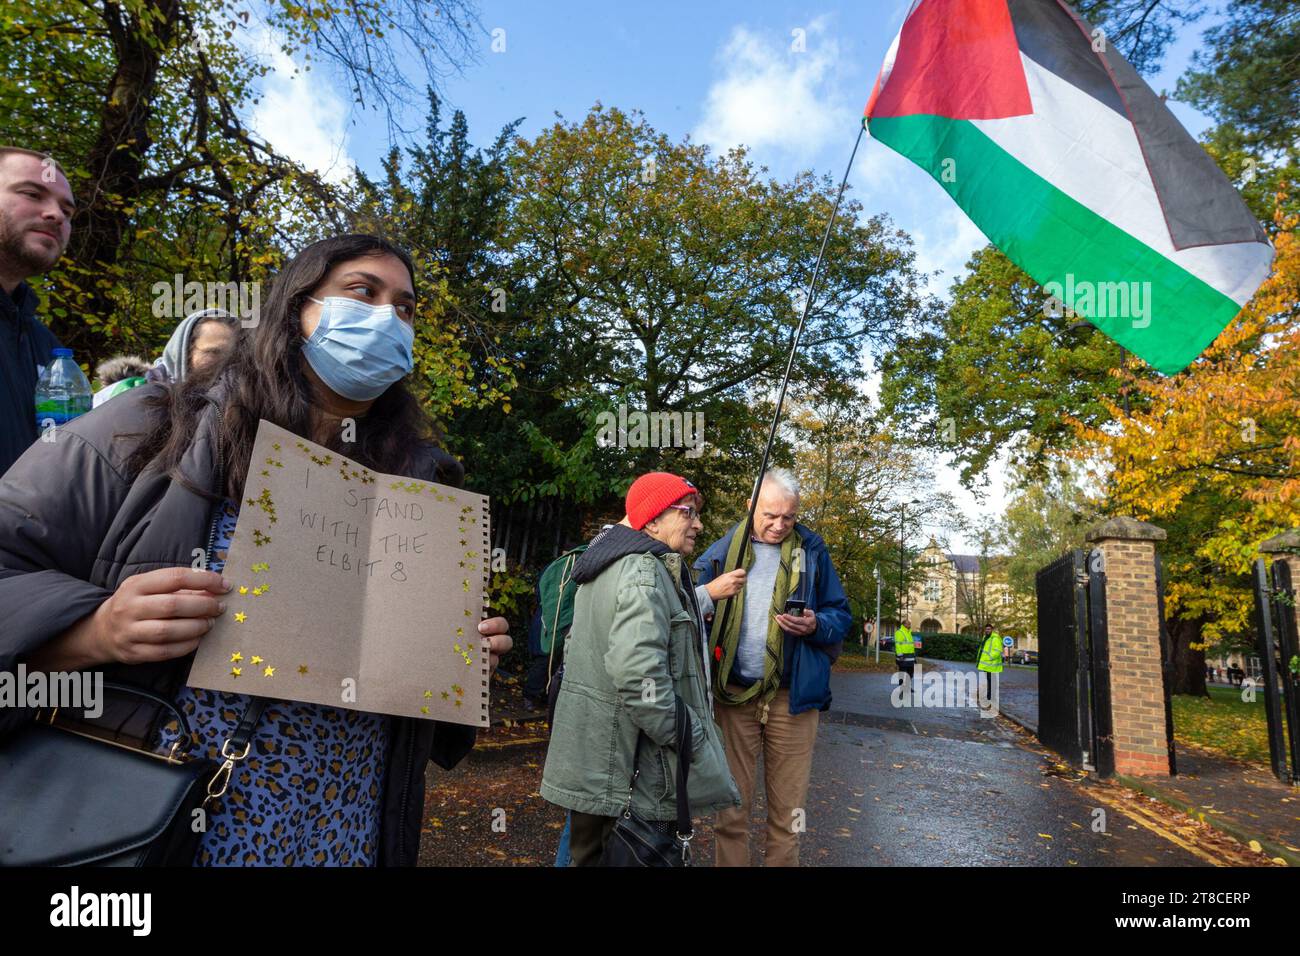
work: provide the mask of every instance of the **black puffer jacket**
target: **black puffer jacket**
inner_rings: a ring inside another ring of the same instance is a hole
[[[35,391],[38,378],[38,369],[51,363],[53,349],[60,345],[53,333],[35,317],[37,294],[25,283],[19,283],[11,297],[0,290],[0,476],[38,436],[35,407]]]
[[[194,550],[206,548],[213,504],[150,467],[131,481],[125,462],[152,420],[145,400],[160,393],[161,385],[135,388],[61,428],[53,442],[36,441],[0,480],[0,671],[14,671],[17,662],[97,608],[128,576],[161,568],[192,565]],[[473,747],[476,732],[472,727],[391,716],[379,849],[380,865],[414,865],[418,851],[427,760],[450,769]],[[224,392],[220,384],[208,394],[213,403],[204,413],[180,468],[194,486],[218,494],[214,451],[216,418]],[[105,680],[145,687],[173,700],[189,670],[193,655],[159,664],[104,666]],[[156,706],[125,699],[108,701],[95,730],[109,729],[137,745],[153,740],[161,717]],[[460,464],[429,445],[411,476],[457,486],[464,473]],[[0,737],[34,716],[29,710],[0,709]]]

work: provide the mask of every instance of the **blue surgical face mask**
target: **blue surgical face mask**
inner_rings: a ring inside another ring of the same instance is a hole
[[[392,305],[372,306],[352,298],[330,296],[323,301],[308,297],[322,306],[319,324],[302,348],[304,356],[325,385],[340,396],[357,401],[373,400],[413,369],[413,327],[400,319]]]

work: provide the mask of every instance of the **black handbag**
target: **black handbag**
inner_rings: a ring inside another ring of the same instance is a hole
[[[690,867],[690,842],[694,835],[687,789],[687,782],[692,754],[691,717],[682,699],[679,695],[676,699],[676,747],[678,758],[676,781],[677,818],[675,824],[644,820],[631,806],[633,788],[640,772],[639,759],[645,734],[639,730],[634,755],[632,780],[629,786],[628,802],[615,824],[605,844],[600,861],[602,867]]]
[[[268,701],[253,697],[236,730],[222,747],[223,763],[187,755],[193,739],[186,717],[171,702],[145,689],[106,682],[104,688],[145,697],[171,712],[181,735],[166,757],[53,724],[57,712],[18,731],[0,743],[0,866],[190,866],[206,822],[196,811],[224,793],[236,764],[248,755],[252,732]]]

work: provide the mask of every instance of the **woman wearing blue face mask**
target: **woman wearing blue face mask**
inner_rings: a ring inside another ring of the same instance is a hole
[[[411,261],[403,251],[375,237],[350,235],[314,243],[280,273],[254,328],[241,331],[230,359],[219,368],[196,370],[181,384],[141,386],[66,426],[55,443],[36,443],[0,482],[0,672],[24,662],[29,670],[103,670],[106,681],[136,685],[172,700],[186,713],[201,749],[213,758],[239,725],[251,721],[248,756],[233,773],[226,793],[208,807],[207,825],[194,861],[198,865],[412,865],[419,847],[426,761],[450,768],[472,747],[476,731],[467,727],[183,687],[193,652],[224,608],[222,572],[259,421],[265,419],[381,471],[459,485],[461,465],[432,444],[430,424],[401,380],[411,371],[416,302]],[[112,727],[125,742],[168,752],[180,731],[161,708],[110,695],[97,726]],[[503,617],[479,625],[492,644],[492,666],[512,646]],[[19,716],[1,711],[0,736],[13,729]],[[206,555],[208,570],[192,570],[195,553]]]

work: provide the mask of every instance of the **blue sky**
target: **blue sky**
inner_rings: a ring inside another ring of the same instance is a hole
[[[595,102],[644,112],[649,123],[676,140],[688,135],[719,150],[743,143],[774,178],[787,179],[802,168],[841,177],[874,77],[910,3],[906,0],[865,0],[803,4],[751,0],[747,2],[624,4],[570,0],[544,4],[519,0],[481,0],[483,31],[477,60],[443,82],[446,105],[465,111],[474,142],[487,144],[505,123],[523,116],[520,133],[530,137],[555,121],[555,112],[578,121]],[[385,124],[374,114],[351,115],[345,89],[317,71],[294,78],[283,55],[273,54],[278,70],[266,83],[265,97],[250,120],[274,145],[312,167],[342,177],[352,162],[373,174],[388,146]],[[851,195],[863,203],[866,215],[884,211],[914,238],[921,270],[935,274],[930,287],[941,295],[984,237],[927,174],[879,144],[865,140],[850,176]],[[1156,91],[1171,90],[1199,43],[1205,21],[1182,33],[1167,53],[1163,72],[1149,81]],[[956,494],[964,512],[999,514],[1006,500],[1000,477],[994,474],[982,502],[958,488],[953,469],[938,466],[939,486]],[[1206,117],[1171,101],[1175,113],[1195,136],[1209,125]],[[406,125],[421,129],[423,109],[419,103]]]

